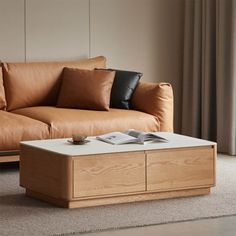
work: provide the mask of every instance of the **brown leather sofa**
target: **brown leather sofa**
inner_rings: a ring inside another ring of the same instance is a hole
[[[82,69],[106,68],[106,58],[102,56],[95,58],[64,62],[42,62],[20,63],[2,63],[0,70],[0,162],[19,161],[19,142],[23,140],[32,140],[70,137],[75,133],[91,136],[113,131],[123,131],[132,128],[147,131],[173,131],[173,95],[171,85],[167,83],[153,84],[155,83],[139,82],[132,99],[133,110],[115,109],[111,109],[108,111],[99,111],[57,108],[56,103],[60,87],[61,79],[61,75],[64,67],[70,67]]]

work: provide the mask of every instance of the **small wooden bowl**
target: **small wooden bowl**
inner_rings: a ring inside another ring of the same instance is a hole
[[[77,135],[79,134],[74,134],[73,136],[72,134],[72,139],[68,140],[69,143],[76,145],[82,145],[87,143],[91,141],[90,140],[86,140],[87,136]]]
[[[73,134],[72,137],[73,142],[84,142],[86,140],[87,136],[83,136],[78,134]]]

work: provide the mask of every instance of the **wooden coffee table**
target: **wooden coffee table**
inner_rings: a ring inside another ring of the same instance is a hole
[[[37,141],[29,141],[21,143],[20,167],[20,185],[26,189],[26,195],[40,199],[63,207],[72,208],[140,201],[179,197],[183,197],[210,194],[210,188],[215,185],[215,175],[216,143],[171,133],[161,132],[158,134],[170,140],[168,143],[152,143],[144,145],[137,144],[113,145],[96,140],[95,137],[90,137],[91,142],[85,145],[72,145],[65,139],[60,139]]]

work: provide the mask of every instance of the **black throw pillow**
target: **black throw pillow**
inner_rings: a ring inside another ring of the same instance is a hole
[[[108,70],[117,72],[116,73],[111,92],[110,105],[111,108],[130,109],[130,101],[134,92],[135,89],[139,81],[143,74],[138,72],[127,71],[111,69],[106,69]]]

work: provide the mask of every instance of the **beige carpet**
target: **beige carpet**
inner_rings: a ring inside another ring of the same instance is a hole
[[[115,228],[119,228],[148,225],[190,220],[202,218],[223,216],[236,214],[236,157],[218,156],[217,167],[217,186],[212,190],[212,194],[208,196],[177,199],[152,201],[138,203],[126,204],[71,210],[58,208],[43,202],[25,197],[23,189],[18,186],[18,168],[0,168],[0,235],[61,235],[67,235],[75,233],[99,230]]]

